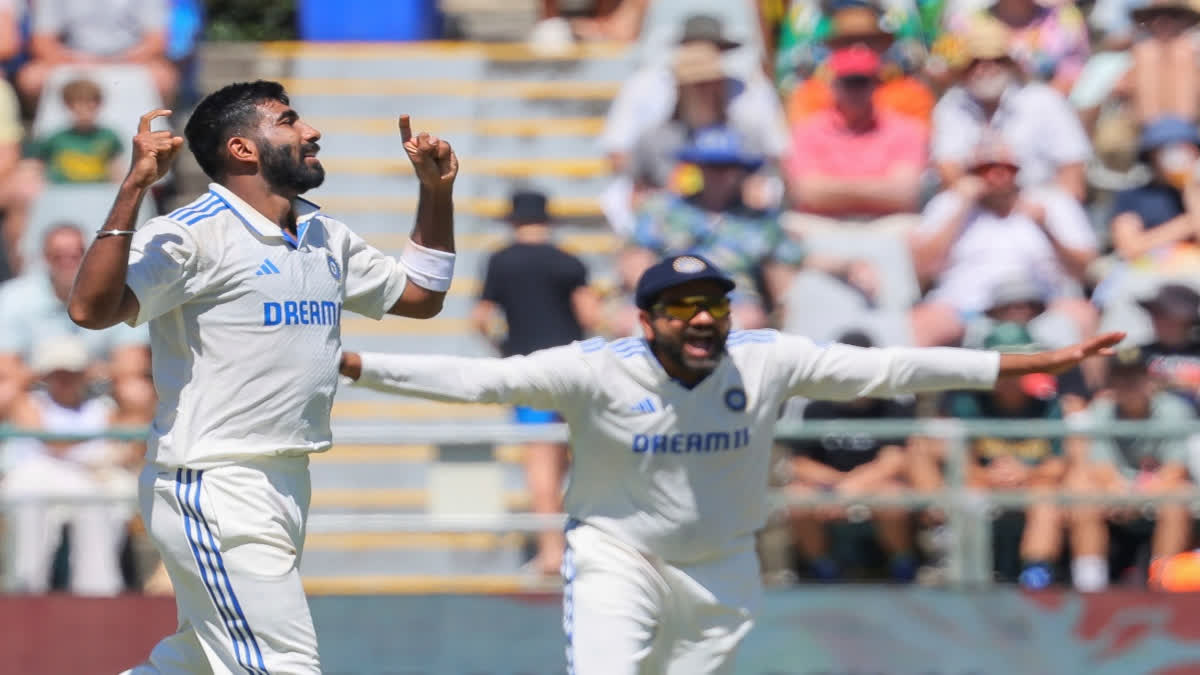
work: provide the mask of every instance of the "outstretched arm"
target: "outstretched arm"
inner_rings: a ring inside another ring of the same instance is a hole
[[[1043,372],[1060,373],[1071,369],[1090,356],[1103,354],[1125,337],[1123,333],[1109,333],[1063,349],[1025,354],[1001,354],[990,351],[950,348],[860,348],[837,344],[820,349],[804,338],[781,337],[781,357],[790,364],[788,387],[791,394],[826,400],[846,400],[861,397],[890,397],[905,394],[956,389],[991,389],[997,377]]]
[[[354,380],[360,385],[379,391],[441,401],[467,403],[506,403],[544,409],[562,410],[576,394],[586,389],[589,378],[589,371],[576,346],[571,345],[508,358],[474,358],[443,355],[414,355],[343,352],[340,364],[341,374]]]

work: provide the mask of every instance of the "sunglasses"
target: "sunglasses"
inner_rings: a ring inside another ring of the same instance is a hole
[[[673,300],[668,302],[661,302],[654,305],[655,312],[672,319],[684,321],[690,321],[702,311],[706,311],[715,319],[722,319],[729,315],[731,310],[731,304],[728,297],[697,296],[691,296]]]

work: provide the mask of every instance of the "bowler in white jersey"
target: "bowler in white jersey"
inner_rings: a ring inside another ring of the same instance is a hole
[[[769,454],[780,404],[788,398],[847,399],[949,389],[992,387],[998,375],[1060,371],[1115,344],[1122,336],[1114,333],[1059,351],[1021,355],[958,349],[866,349],[840,345],[820,347],[805,338],[765,330],[730,332],[729,298],[734,282],[701,256],[684,255],[665,259],[645,272],[635,292],[644,336],[607,343],[599,338],[521,356],[499,359],[344,353],[342,374],[374,389],[446,401],[506,403],[560,411],[569,426],[574,458],[564,504],[570,517],[563,568],[568,672],[578,675],[694,675],[732,672],[734,651],[751,626],[760,596],[759,565],[755,551],[755,532],[765,524]]]
[[[69,302],[70,317],[81,326],[98,330],[121,322],[150,326],[153,378],[159,399],[139,488],[141,513],[173,584],[179,611],[178,631],[158,644],[134,675],[189,673],[320,674],[317,641],[299,574],[310,495],[309,454],[331,447],[330,411],[338,379],[337,359],[343,310],[379,319],[386,313],[425,319],[438,313],[452,277],[454,257],[451,193],[458,163],[448,144],[424,133],[413,139],[406,116],[400,117],[400,136],[421,185],[416,222],[409,244],[398,260],[386,256],[299,195],[322,184],[325,172],[317,157],[319,132],[301,120],[278,82],[235,83],[211,94],[198,105],[184,129],[190,150],[213,182],[206,193],[188,205],[135,228],[135,215],[150,186],[164,175],[184,140],[151,128],[152,120],[171,111],[147,112],[133,141],[133,163],[107,220],[85,256]]]

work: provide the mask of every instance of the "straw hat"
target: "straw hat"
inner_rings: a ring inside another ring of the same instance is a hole
[[[1009,48],[1011,40],[1011,30],[996,19],[981,17],[971,23],[964,39],[968,68],[974,61],[981,60],[1011,59]]]
[[[853,5],[836,11],[830,16],[831,30],[826,41],[832,43],[842,43],[882,37],[894,40],[894,35],[882,27],[882,18],[879,12],[873,7],[862,5]]]
[[[672,65],[672,70],[677,82],[681,84],[691,84],[718,81],[727,78],[721,62],[721,56],[719,48],[710,42],[696,42],[681,45],[675,49]]]

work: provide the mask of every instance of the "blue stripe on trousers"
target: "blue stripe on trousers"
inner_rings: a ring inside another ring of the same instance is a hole
[[[245,636],[233,618],[223,591],[217,577],[212,562],[214,554],[219,556],[214,547],[207,546],[200,529],[200,519],[192,506],[192,502],[199,503],[199,484],[194,481],[192,470],[177,469],[176,478],[176,496],[180,504],[184,519],[185,531],[188,541],[199,569],[202,582],[230,635],[237,661],[252,675],[260,675],[266,671],[254,667],[253,663],[249,663],[251,655]]]
[[[564,579],[563,596],[563,617],[562,622],[565,638],[565,646],[566,668],[567,675],[575,675],[573,634],[574,630],[574,609],[573,584],[576,574],[573,550],[568,541],[565,545],[563,558],[560,571]],[[565,532],[568,532],[579,525],[579,521],[572,518],[566,523]]]
[[[249,641],[249,645],[253,648],[257,662],[257,667],[263,674],[267,673],[262,653],[255,636],[248,623],[247,618],[232,588],[230,579],[224,565],[223,560],[211,529],[207,522],[204,518],[199,499],[203,471],[198,471],[196,475],[197,488],[195,498],[196,513],[200,522],[206,530],[211,547],[215,555],[218,568],[234,610],[241,622]]]

